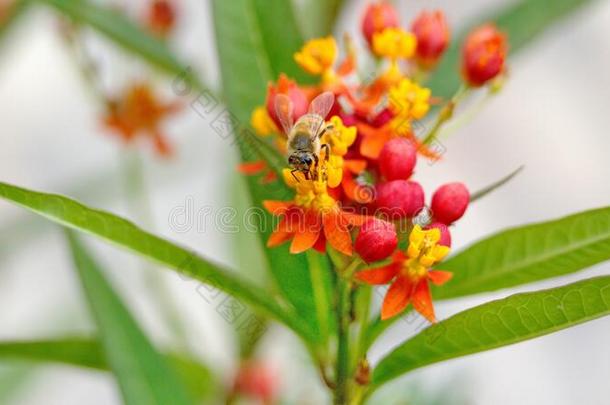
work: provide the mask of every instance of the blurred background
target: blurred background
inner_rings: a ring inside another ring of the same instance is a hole
[[[231,142],[220,138],[200,115],[187,105],[163,128],[177,153],[170,159],[159,159],[147,144],[138,145],[138,153],[130,152],[101,125],[100,106],[84,85],[69,49],[59,34],[60,24],[55,13],[44,7],[33,7],[0,43],[0,180],[38,190],[66,194],[91,205],[124,215],[150,229],[234,268],[254,279],[262,272],[261,266],[234,243],[252,237],[213,226],[214,216],[225,207],[243,207],[245,193],[235,171],[237,150]],[[610,121],[610,1],[594,1],[554,27],[510,60],[510,79],[501,93],[490,101],[477,118],[442,142],[447,150],[441,163],[418,165],[416,176],[429,194],[444,182],[460,180],[476,191],[524,164],[525,170],[506,186],[472,205],[453,233],[454,248],[460,248],[501,228],[550,219],[610,203],[609,135]],[[379,403],[543,404],[564,405],[577,403],[603,405],[608,403],[610,371],[610,318],[605,318],[535,340],[421,369],[391,384],[379,394]],[[90,334],[93,326],[59,228],[2,201],[0,205],[0,340]],[[228,377],[236,368],[235,338],[230,326],[202,297],[197,283],[156,268],[154,277],[141,261],[112,247],[92,242],[114,285],[146,331],[161,345],[177,346],[174,332],[152,291],[161,288],[176,303],[181,323],[187,326],[181,343]],[[0,404],[120,404],[117,386],[108,374],[57,365],[33,366],[25,363],[0,361]],[[272,325],[260,349],[278,371],[284,403],[316,404],[328,401],[306,354],[291,333]],[[209,0],[179,0],[179,23],[170,45],[211,83],[219,86],[220,79]],[[131,81],[151,76],[151,71],[92,32],[85,41],[92,56],[100,63],[105,88],[112,93]],[[410,21],[421,8],[442,8],[455,30],[474,17],[511,3],[499,0],[446,1],[398,0],[397,5],[403,21]],[[144,185],[150,197],[149,216],[131,203],[128,174],[134,160],[142,160]],[[417,330],[418,323],[399,322],[373,347],[372,362]],[[350,31],[360,42],[359,21],[366,1],[349,1],[341,13],[335,35]],[[170,227],[171,215],[189,204],[197,211],[211,212],[209,227]],[[440,319],[492,298],[508,295],[502,291],[484,296],[437,303],[437,314]],[[575,275],[519,288],[523,292],[609,272],[608,262]],[[132,16],[139,16],[146,0],[114,2]],[[169,99],[173,99],[171,80],[152,73],[157,89]],[[301,13],[302,29],[307,33],[308,13]],[[308,0],[299,0],[298,4],[306,9]]]

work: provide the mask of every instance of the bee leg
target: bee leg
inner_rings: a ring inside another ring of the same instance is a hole
[[[314,179],[317,180],[318,180],[319,170],[319,158],[318,156],[314,154],[313,156],[315,161],[314,172]]]
[[[333,124],[327,124],[322,130],[319,135],[319,138],[321,138],[327,131],[335,129]]]
[[[310,180],[310,173],[309,171],[305,171],[304,173],[303,171],[306,180]]]
[[[325,149],[325,161],[328,162],[330,157],[330,145],[328,144],[327,144],[320,145],[322,146],[320,147]]]
[[[296,175],[295,174],[296,171],[297,173],[298,169],[294,169],[290,172],[294,179],[298,182],[300,182],[300,181]]]

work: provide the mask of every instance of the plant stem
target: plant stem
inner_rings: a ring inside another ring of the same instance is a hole
[[[336,387],[334,393],[334,405],[343,405],[348,404],[349,398],[350,368],[349,343],[350,339],[349,335],[351,303],[350,296],[352,285],[352,277],[354,272],[361,262],[361,259],[356,258],[343,269],[339,271],[337,289],[337,315],[338,341],[336,371]]]
[[[462,84],[458,89],[451,99],[445,104],[438,114],[436,121],[431,129],[422,141],[422,144],[426,145],[433,141],[436,137],[438,133],[441,128],[453,115],[455,108],[458,104],[469,92],[470,88]]]

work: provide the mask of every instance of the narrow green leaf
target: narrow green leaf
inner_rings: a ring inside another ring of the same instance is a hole
[[[79,337],[46,340],[18,341],[8,341],[0,342],[0,359],[7,360],[25,361],[37,363],[56,363],[88,368],[103,371],[110,371],[102,348],[97,340]],[[214,391],[215,378],[208,369],[199,363],[176,355],[165,355],[166,360],[185,383],[195,398],[203,398],[211,395]]]
[[[239,122],[236,132],[242,160],[252,160],[258,146],[240,134],[251,132],[247,124],[255,107],[264,103],[267,83],[276,78],[276,74],[282,69],[287,69],[288,73],[293,72],[292,51],[298,46],[299,38],[291,11],[284,1],[278,0],[268,1],[252,0],[212,1],[217,47],[220,61],[224,96],[229,109]],[[314,339],[320,339],[319,326],[317,322],[313,290],[305,256],[289,254],[287,245],[265,250],[272,275],[281,293],[292,304],[307,327],[315,330]],[[262,185],[257,178],[250,176],[247,180],[253,206],[263,213],[259,222],[261,243],[265,244],[272,230],[273,218],[261,207],[264,200],[287,200],[293,197],[293,192],[287,188],[281,180],[267,185]],[[281,168],[286,162],[276,159],[277,164],[276,170]],[[265,11],[272,10],[273,18],[266,16]]]
[[[154,235],[144,231],[129,221],[110,213],[90,208],[64,196],[36,192],[0,182],[0,197],[17,204],[64,226],[88,233],[139,254],[143,257],[175,270],[188,277],[194,278],[230,294],[264,314],[282,322],[305,339],[312,334],[292,313],[287,312],[274,301],[272,297],[255,287],[233,276],[224,268],[200,257],[195,253]]]
[[[72,231],[68,231],[67,235],[77,271],[92,314],[96,322],[105,357],[120,386],[124,402],[128,404],[190,404],[194,403],[185,387],[163,357],[156,350],[141,330],[138,325],[102,274],[98,266]]]
[[[454,272],[454,278],[444,286],[434,290],[434,298],[452,298],[479,293],[493,291],[576,272],[603,261],[610,259],[610,207],[587,211],[556,220],[518,227],[504,231],[478,242],[439,265],[439,268]]]
[[[414,369],[438,362],[516,343],[567,328],[610,314],[610,275],[585,280],[557,288],[513,295],[507,298],[486,303],[459,313],[446,320],[433,325],[401,345],[380,361],[373,373],[373,385],[377,386]]]
[[[317,321],[322,340],[326,341],[330,335],[336,333],[336,320],[333,316],[334,310],[333,301],[334,281],[332,277],[332,270],[327,256],[315,251],[308,251],[306,254],[312,283]]]
[[[515,170],[508,175],[484,188],[472,194],[470,198],[471,203],[485,196],[506,184],[514,177],[518,174],[523,170],[524,166],[521,166]]]
[[[182,75],[181,77],[199,90],[203,90],[205,86],[190,70],[186,69],[186,65],[180,62],[164,42],[156,38],[125,17],[120,11],[104,7],[87,0],[36,0],[48,5],[77,22],[89,26],[126,50],[141,57],[146,61],[169,74],[176,75]]]
[[[500,29],[508,35],[509,45],[509,56],[513,56],[519,51],[524,48],[551,26],[570,14],[577,11],[582,7],[592,2],[592,0],[554,0],[551,5],[547,0],[520,0],[495,13],[476,20],[466,26],[467,30],[461,32],[456,36],[441,63],[428,84],[435,96],[448,98],[452,96],[459,87],[461,82],[459,67],[462,43],[469,30],[479,24],[490,21],[495,22]]]

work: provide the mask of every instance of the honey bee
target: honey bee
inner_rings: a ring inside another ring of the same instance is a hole
[[[287,160],[292,169],[291,174],[298,181],[295,172],[301,172],[308,181],[311,177],[317,181],[320,155],[321,148],[325,149],[325,160],[329,159],[330,148],[329,144],[321,144],[320,140],[325,132],[332,129],[332,124],[326,124],[325,119],[334,103],[334,95],[330,92],[324,92],[312,100],[307,113],[300,117],[295,124],[293,120],[293,105],[289,97],[282,94],[278,94],[275,101],[275,108],[277,116],[287,136]]]

